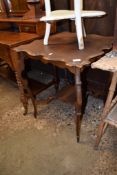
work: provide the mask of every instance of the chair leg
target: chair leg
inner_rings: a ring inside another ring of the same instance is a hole
[[[48,23],[47,21],[46,26],[46,27],[44,39],[44,45],[48,45],[48,41],[51,29],[51,23]]]
[[[108,125],[109,124],[105,123],[102,119],[102,123],[101,121],[98,131],[98,133],[95,144],[95,149],[97,149],[103,135]]]
[[[76,29],[78,44],[79,50],[83,50],[84,48],[84,43],[83,36],[82,23],[82,19],[80,18],[77,19],[76,17],[75,21]]]
[[[96,141],[95,146],[95,148],[97,148],[100,142],[102,136],[106,127],[105,128],[105,124],[104,119],[105,119],[107,115],[110,110],[111,103],[115,92],[117,81],[117,72],[116,72],[114,73],[113,74],[113,75],[111,83],[109,90],[109,91],[105,105],[103,111],[102,116],[102,120],[99,126],[99,128]]]
[[[86,32],[83,19],[82,20],[82,24],[83,36],[86,37]]]

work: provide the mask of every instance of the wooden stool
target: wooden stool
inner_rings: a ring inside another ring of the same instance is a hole
[[[101,120],[99,127],[99,128],[95,145],[95,148],[97,148],[100,142],[101,138],[104,133],[106,128],[107,128],[108,124],[112,125],[116,127],[117,127],[117,115],[115,115],[115,114],[117,110],[117,95],[115,95],[115,93],[117,82],[117,51],[115,51],[113,50],[107,54],[98,61],[92,64],[91,67],[94,68],[100,69],[105,71],[109,71],[113,73],[111,83],[109,88],[109,92],[108,93],[106,102],[102,113]]]

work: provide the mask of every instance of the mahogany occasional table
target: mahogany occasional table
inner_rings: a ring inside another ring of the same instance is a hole
[[[11,59],[11,48],[13,48],[23,44],[26,44],[34,40],[34,39],[38,39],[40,37],[36,34],[22,33],[14,32],[4,31],[0,31],[0,58],[6,62],[10,66],[12,70],[14,70],[13,63],[13,59]]]
[[[26,59],[25,55],[29,57],[30,59],[35,60],[39,60],[43,62],[45,64],[50,63],[60,68],[64,68],[67,69],[74,74],[75,78],[76,100],[76,129],[77,141],[79,141],[81,123],[82,115],[82,107],[83,101],[82,90],[82,85],[81,74],[84,68],[89,65],[100,57],[104,54],[104,50],[108,50],[112,48],[112,37],[107,37],[95,35],[88,35],[85,39],[85,49],[83,50],[78,50],[77,43],[77,38],[75,34],[67,32],[63,32],[55,35],[52,35],[49,40],[49,44],[48,46],[44,46],[43,44],[43,40],[36,40],[26,45],[24,45],[17,47],[12,50],[12,60],[14,68],[16,73],[21,95],[23,97],[22,101],[27,113],[27,97],[25,93],[24,94],[24,89],[27,91],[32,99],[34,106],[34,113],[36,116],[36,108],[35,97],[32,90],[28,85],[28,81],[22,76],[22,72],[23,72],[25,68],[24,65],[24,60]]]

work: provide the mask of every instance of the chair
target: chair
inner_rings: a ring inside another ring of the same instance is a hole
[[[95,148],[97,149],[101,139],[106,129],[109,124],[115,127],[117,127],[117,94],[114,92],[117,92],[116,90],[117,86],[117,7],[116,10],[116,15],[115,20],[114,35],[113,46],[112,51],[108,53],[103,57],[99,60],[93,63],[92,63],[91,67],[93,68],[100,69],[106,71],[110,71],[112,74],[112,79],[110,84],[109,91],[108,93],[106,102],[101,116],[101,120],[98,131],[97,136],[96,142],[95,144]]]
[[[113,126],[117,127],[117,95],[115,93],[117,85],[117,51],[112,50],[112,51],[107,54],[99,60],[93,63],[92,63],[91,67],[93,68],[100,69],[105,71],[109,71],[113,73],[111,83],[109,88],[109,92],[108,93],[106,102],[101,116],[101,120],[98,131],[97,136],[96,142],[95,144],[95,148],[98,148],[98,146],[103,135],[106,129],[109,124]]]
[[[80,50],[84,49],[84,45],[83,34],[86,35],[85,33],[85,29],[84,28],[82,19],[84,18],[93,17],[100,17],[106,14],[105,13],[104,11],[99,11],[83,10],[83,0],[74,0],[74,10],[57,10],[51,11],[51,7],[50,0],[44,0],[45,2],[45,6],[46,16],[42,16],[44,17],[40,18],[40,21],[42,21],[46,22],[46,29],[44,39],[44,45],[48,45],[48,41],[51,29],[51,22],[57,21],[60,20],[70,19],[71,20],[75,20],[76,30],[77,37],[78,43],[78,47]]]

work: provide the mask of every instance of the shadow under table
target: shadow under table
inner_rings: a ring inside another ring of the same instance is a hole
[[[22,75],[22,71],[25,69],[24,64],[24,60],[26,59],[25,54],[29,58],[33,60],[39,60],[46,64],[50,63],[56,67],[68,69],[70,72],[74,74],[75,78],[75,82],[76,102],[75,106],[76,112],[76,131],[77,141],[79,141],[81,124],[82,117],[83,113],[82,109],[83,107],[83,103],[85,98],[83,92],[84,89],[81,77],[81,74],[85,67],[90,65],[90,64],[98,59],[103,55],[104,55],[107,50],[109,51],[112,47],[112,42],[113,38],[111,37],[102,36],[96,35],[88,35],[85,39],[85,49],[83,50],[78,50],[77,39],[76,34],[67,32],[63,32],[55,35],[52,35],[49,40],[49,44],[48,46],[44,46],[43,44],[43,40],[36,40],[26,45],[24,45],[17,47],[12,50],[12,53],[13,65],[15,69],[17,81],[18,81],[21,97],[22,102],[26,110],[27,110],[27,97],[25,93],[24,94],[24,89],[28,89],[29,94],[32,99],[35,111],[36,113],[35,99],[32,91],[28,85],[28,84]]]

